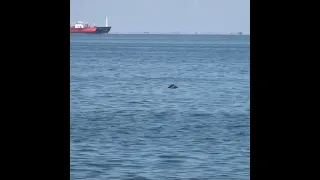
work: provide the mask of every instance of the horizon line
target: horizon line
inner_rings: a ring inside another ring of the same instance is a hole
[[[110,30],[109,34],[172,34],[176,35],[183,34],[200,35],[250,35],[250,33],[236,32],[223,33],[219,32],[111,32]]]

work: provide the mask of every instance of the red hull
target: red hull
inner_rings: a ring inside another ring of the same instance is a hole
[[[70,30],[71,33],[89,33],[96,32],[97,31],[97,27],[93,27],[79,28],[75,28],[71,27]]]

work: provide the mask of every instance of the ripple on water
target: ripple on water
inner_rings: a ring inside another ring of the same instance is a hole
[[[249,179],[250,145],[250,67],[250,38],[246,36],[209,36],[173,35],[109,35],[71,35],[70,46],[70,154],[70,179],[115,179],[170,180],[191,179],[196,180],[227,179]],[[168,84],[177,84],[178,89],[168,89]]]

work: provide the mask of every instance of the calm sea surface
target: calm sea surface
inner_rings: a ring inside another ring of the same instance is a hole
[[[71,180],[82,179],[117,179],[167,180],[175,179],[223,180],[249,180],[250,167],[250,36],[179,35],[76,35],[70,36],[70,62],[71,70],[70,81],[71,107],[70,176]],[[176,84],[178,89],[168,89],[169,84]]]

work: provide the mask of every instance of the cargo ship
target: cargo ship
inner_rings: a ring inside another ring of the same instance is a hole
[[[95,26],[89,26],[89,24],[87,23],[81,22],[83,21],[78,21],[77,23],[72,26],[70,26],[70,33],[85,33],[98,34],[109,33],[110,29],[111,31],[111,26],[108,26],[108,20],[106,16],[106,26],[104,27],[100,27],[93,25]]]

